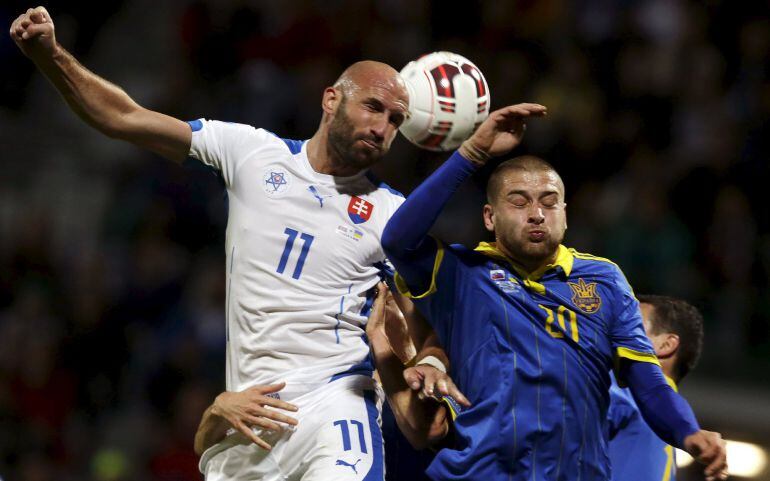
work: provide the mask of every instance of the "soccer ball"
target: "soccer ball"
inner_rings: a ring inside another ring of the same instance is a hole
[[[455,149],[474,132],[477,127],[489,115],[490,97],[487,83],[481,72],[472,62],[460,55],[449,52],[442,51],[429,54],[408,63],[400,72],[405,81],[409,95],[409,116],[400,127],[400,131],[409,141],[422,148],[434,151],[443,151]]]

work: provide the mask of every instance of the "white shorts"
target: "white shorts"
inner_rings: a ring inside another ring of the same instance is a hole
[[[225,440],[210,448],[202,455],[199,466],[207,481],[384,481],[384,467],[380,412],[384,396],[380,387],[373,379],[365,376],[353,375],[333,381],[309,392],[293,393],[287,389],[280,392],[280,398],[297,406],[299,410],[292,415],[298,419],[298,425],[278,433],[263,434],[261,429],[255,428],[254,432],[273,446],[272,451],[266,451],[253,443],[240,432],[231,433]]]

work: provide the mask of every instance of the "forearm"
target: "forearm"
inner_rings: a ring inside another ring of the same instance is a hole
[[[32,58],[36,65],[54,86],[71,109],[85,122],[109,137],[127,141],[156,153],[170,160],[181,163],[187,156],[191,140],[191,130],[186,123],[167,115],[143,108],[118,86],[98,76],[83,66],[68,52],[59,45],[49,57]]]
[[[115,137],[119,137],[121,121],[130,113],[142,108],[119,87],[93,73],[82,65],[68,52],[58,44],[53,54],[49,57],[32,58],[36,65],[57,90],[71,109],[83,120],[91,126],[108,135]]]
[[[428,233],[452,195],[463,182],[477,170],[475,166],[456,151],[451,157],[409,195],[407,199],[390,219],[383,233],[382,243],[385,250],[391,260],[409,258],[411,254],[417,251],[425,240]]]
[[[446,420],[442,423],[431,423],[433,411],[437,408],[437,404],[421,401],[418,397],[417,392],[411,390],[406,383],[403,376],[404,366],[398,358],[391,350],[385,335],[370,337],[371,347],[378,373],[389,404],[396,420],[397,425],[412,446],[416,449],[424,449],[432,442],[446,434],[448,427]]]
[[[198,456],[202,455],[205,450],[222,440],[225,436],[227,431],[231,426],[225,419],[212,413],[214,405],[213,404],[206,409],[203,415],[197,431],[195,435],[194,446],[194,450]]]
[[[700,430],[699,426],[692,410],[687,401],[672,389],[666,382],[662,372],[658,366],[650,363],[638,362],[627,362],[624,367],[623,374],[626,379],[643,417],[647,423],[660,438],[667,443],[680,449],[684,449],[684,438]]]

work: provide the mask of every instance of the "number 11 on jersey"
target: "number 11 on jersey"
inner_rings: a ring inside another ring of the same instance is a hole
[[[293,248],[294,243],[298,235],[303,242],[303,244],[295,267],[292,276],[295,279],[299,279],[307,256],[315,236],[305,233],[301,233],[293,229],[287,227],[284,232],[288,237],[280,260],[276,272],[283,275]]]

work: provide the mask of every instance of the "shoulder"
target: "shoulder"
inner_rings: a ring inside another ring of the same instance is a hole
[[[587,253],[580,252],[573,248],[568,249],[574,258],[573,267],[573,271],[577,273],[588,274],[588,273],[600,276],[615,277],[622,274],[622,272],[616,263],[609,259],[597,256]]]
[[[379,179],[377,176],[368,170],[360,179],[357,183],[356,189],[366,194],[368,199],[376,206],[380,206],[384,207],[386,215],[384,220],[389,219],[401,205],[405,200],[404,195]]]
[[[302,144],[306,141],[283,138],[276,134],[266,129],[253,126],[248,124],[202,118],[194,120],[187,121],[194,135],[198,133],[219,135],[235,141],[257,141],[269,145],[273,145],[289,152],[292,154],[296,154],[300,152]]]
[[[569,251],[573,256],[573,269],[570,277],[574,276],[584,276],[593,278],[622,291],[630,291],[630,286],[625,275],[621,269],[616,263],[609,259],[578,251],[569,247]]]
[[[389,197],[400,203],[404,201],[405,197],[402,193],[396,190],[382,180],[371,171],[367,171],[364,176],[371,185],[373,192],[383,196]]]

